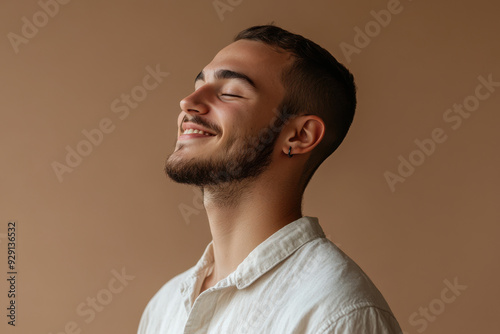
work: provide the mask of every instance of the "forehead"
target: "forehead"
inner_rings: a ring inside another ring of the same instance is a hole
[[[212,61],[202,70],[207,78],[217,71],[222,69],[226,69],[238,72],[244,74],[253,80],[257,88],[268,89],[272,87],[282,86],[281,81],[281,73],[292,61],[292,57],[290,53],[284,51],[280,53],[268,45],[258,41],[246,40],[239,40],[232,43],[219,51]]]

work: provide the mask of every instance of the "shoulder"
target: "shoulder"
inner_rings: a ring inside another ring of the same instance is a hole
[[[402,334],[402,331],[397,321],[392,313],[386,309],[380,308],[370,304],[358,304],[347,308],[340,314],[337,317],[324,321],[318,329],[317,333],[324,334],[349,334],[354,333],[377,334]]]
[[[292,265],[296,267],[297,275],[302,276],[305,284],[309,282],[314,282],[312,288],[317,291],[324,291],[324,298],[335,300],[336,302],[350,304],[354,302],[371,302],[383,308],[388,308],[387,304],[379,291],[371,280],[359,266],[355,262],[333,243],[328,238],[318,238],[303,246],[294,256]]]
[[[164,322],[168,320],[165,316],[167,314],[172,316],[178,312],[182,312],[183,308],[178,306],[182,305],[181,286],[182,282],[192,273],[193,267],[177,275],[165,283],[153,296],[148,303],[142,314],[139,326],[139,330],[138,333],[155,333],[165,326]]]
[[[191,274],[193,267],[172,278],[163,285],[155,294],[151,299],[145,309],[150,311],[157,308],[165,306],[174,299],[178,296],[180,297],[180,290],[182,282]]]
[[[315,324],[319,325],[317,333],[400,333],[399,326],[388,304],[376,286],[360,267],[348,256],[327,238],[318,238],[306,244],[290,257],[288,267],[292,266],[292,270],[299,281],[294,290],[296,305],[310,309],[308,313]],[[392,328],[391,332],[379,329],[371,331],[370,326],[374,328]]]

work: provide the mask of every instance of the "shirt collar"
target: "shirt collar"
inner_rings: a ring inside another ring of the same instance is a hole
[[[180,286],[180,290],[181,294],[184,298],[184,305],[187,312],[190,310],[196,298],[197,294],[196,292],[200,289],[205,277],[209,275],[209,270],[211,270],[213,266],[214,261],[213,244],[212,240],[207,246],[202,256],[198,261],[196,265],[190,269],[190,274],[181,282]]]
[[[221,287],[226,286],[235,285],[239,289],[246,288],[256,280],[292,254],[296,250],[308,242],[318,238],[325,237],[324,231],[319,224],[318,218],[314,217],[304,216],[286,225],[272,235],[256,247],[243,261],[234,272],[221,282]],[[188,297],[185,301],[187,309],[193,304],[196,295],[194,292],[198,290],[204,279],[212,268],[214,260],[213,247],[213,240],[207,246],[202,256],[197,263],[192,269],[191,273],[181,284],[181,293]]]
[[[253,250],[237,268],[233,273],[236,283],[237,289],[242,289],[247,287],[260,277],[270,270],[289,256],[299,248],[310,241],[319,238],[326,237],[316,217],[304,216],[280,229],[259,245]]]

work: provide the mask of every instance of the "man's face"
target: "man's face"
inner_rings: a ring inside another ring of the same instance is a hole
[[[275,142],[280,132],[272,123],[277,113],[277,109],[284,96],[284,89],[281,82],[281,74],[284,68],[290,64],[292,58],[287,52],[279,53],[261,42],[246,40],[239,40],[222,49],[197,77],[195,83],[195,91],[180,102],[181,112],[178,117],[178,138],[174,152],[167,159],[165,171],[174,181],[202,186],[212,185],[243,180],[260,175],[271,162]],[[258,136],[267,128],[266,134],[274,133],[274,140],[267,135]],[[200,130],[205,131],[201,133],[190,132]]]

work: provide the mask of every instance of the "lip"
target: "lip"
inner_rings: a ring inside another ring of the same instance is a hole
[[[215,136],[209,136],[201,134],[196,133],[192,133],[190,134],[181,134],[178,138],[178,140],[182,140],[198,138],[210,138]]]

